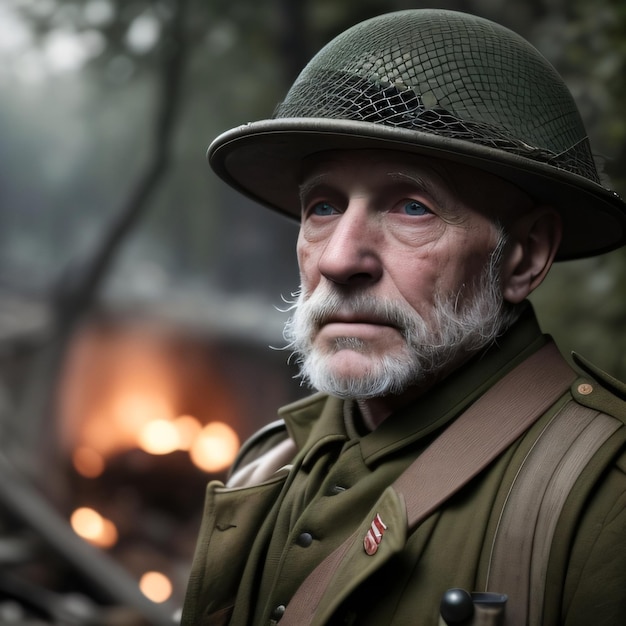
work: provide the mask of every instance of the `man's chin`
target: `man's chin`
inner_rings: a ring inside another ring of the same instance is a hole
[[[414,377],[410,362],[399,359],[393,360],[392,366],[388,354],[386,358],[345,348],[332,353],[323,355],[313,353],[304,361],[302,374],[315,389],[337,396],[363,399],[397,393],[405,388]]]
[[[337,378],[356,379],[354,378],[366,377],[382,368],[382,356],[369,352],[365,352],[357,348],[343,347],[330,354],[326,354],[318,356],[318,362],[323,369],[330,375]]]

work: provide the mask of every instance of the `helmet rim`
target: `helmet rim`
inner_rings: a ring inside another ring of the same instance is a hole
[[[300,187],[302,161],[312,155],[335,150],[393,150],[426,157],[433,157],[476,168],[499,177],[519,187],[539,203],[550,205],[560,213],[563,223],[563,236],[556,260],[568,260],[601,254],[618,248],[626,243],[626,206],[618,194],[587,178],[531,159],[467,141],[365,122],[319,118],[283,118],[249,123],[222,133],[209,146],[207,157],[213,170],[224,182],[253,200],[294,220],[300,219]]]

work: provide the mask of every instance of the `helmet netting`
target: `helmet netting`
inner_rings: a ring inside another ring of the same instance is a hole
[[[275,117],[310,117],[354,120],[414,130],[475,143],[543,162],[599,182],[598,176],[582,121],[570,93],[551,65],[526,41],[504,28],[481,19],[438,11],[394,13],[367,21],[348,30],[325,47],[303,71],[276,112]]]

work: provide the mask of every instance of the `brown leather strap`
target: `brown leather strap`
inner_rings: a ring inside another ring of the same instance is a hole
[[[500,380],[462,414],[425,450],[393,484],[396,491],[405,498],[409,531],[429,515],[480,472],[533,424],[564,392],[575,379],[575,374],[562,357],[553,343],[549,343],[531,356]],[[304,626],[312,623],[318,605],[347,551],[355,540],[362,541],[361,537],[353,535],[319,564],[296,591],[281,620],[281,626]]]
[[[581,472],[597,451],[622,424],[616,419],[570,401],[551,421],[541,433],[526,456],[508,493],[493,541],[486,587],[508,595],[506,623],[512,625],[541,624],[548,558],[558,519],[570,491]]]
[[[442,434],[394,483],[395,489],[404,495],[407,508],[408,524],[411,529],[474,477],[532,425],[540,415],[556,401],[575,379],[575,374],[560,354],[554,344],[550,343],[530,357],[497,383],[462,414]]]

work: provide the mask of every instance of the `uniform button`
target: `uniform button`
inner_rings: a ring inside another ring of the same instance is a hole
[[[305,533],[300,534],[296,541],[297,545],[304,548],[308,547],[312,544],[313,540],[313,536],[309,533],[307,532],[303,532]]]
[[[271,619],[277,622],[282,618],[286,610],[286,609],[285,605],[280,605],[276,606],[273,610],[271,614]]]

